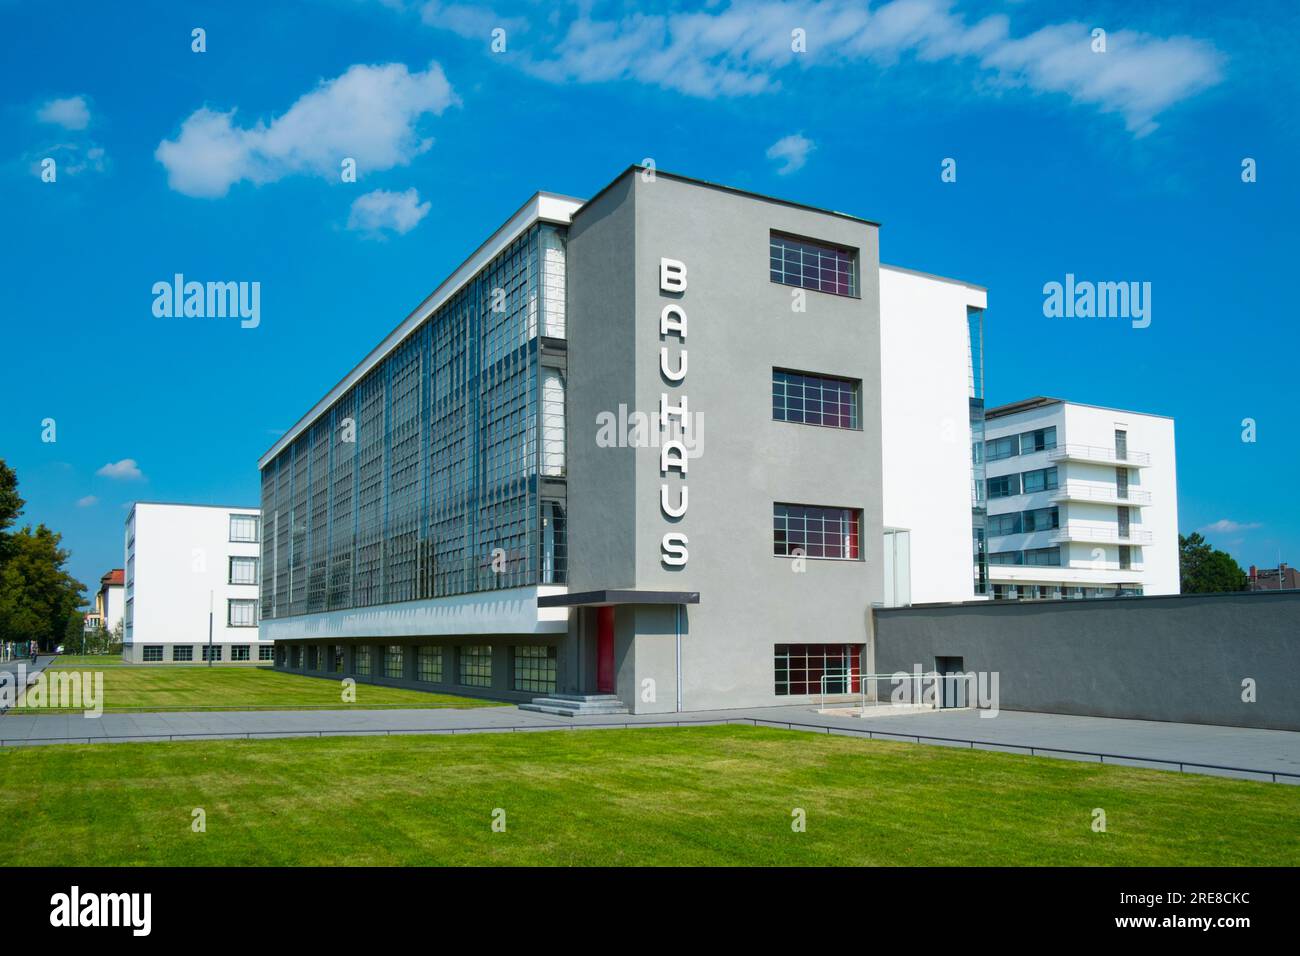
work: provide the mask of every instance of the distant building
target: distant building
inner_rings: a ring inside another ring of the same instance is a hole
[[[1037,397],[986,411],[984,453],[990,598],[997,599],[1089,598],[1180,593],[1179,577],[1174,422],[1166,417]]]
[[[102,576],[99,590],[96,595],[94,616],[99,620],[97,626],[112,630],[123,622],[125,607],[124,582],[124,569],[112,569]]]
[[[1250,566],[1248,574],[1248,589],[1252,591],[1300,589],[1300,574],[1296,569],[1283,562],[1276,568],[1257,569],[1254,565]]]
[[[125,537],[126,554],[124,660],[133,663],[205,663],[211,655],[213,662],[254,663],[271,661],[271,643],[258,640],[261,519],[259,508],[137,502],[126,520]],[[209,619],[211,612],[211,653],[209,649]]]

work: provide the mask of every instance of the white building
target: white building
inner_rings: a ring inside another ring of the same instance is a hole
[[[101,577],[101,587],[97,593],[94,615],[88,615],[88,619],[93,616],[99,620],[97,626],[112,630],[124,620],[125,607],[123,569],[118,568],[109,571]]]
[[[972,514],[972,436],[979,434],[979,410],[982,406],[980,355],[982,316],[987,304],[987,291],[978,285],[881,264],[880,271],[881,362],[881,401],[885,546],[885,606],[970,600],[977,596]]]
[[[132,663],[206,663],[210,636],[213,661],[241,663],[271,662],[271,642],[258,641],[261,521],[259,508],[136,502],[127,518],[125,536],[125,619],[123,659]]]
[[[1037,397],[987,410],[984,444],[987,498],[987,543],[990,596],[995,599],[1082,598],[1179,593],[1178,546],[1174,424],[1171,418]]]

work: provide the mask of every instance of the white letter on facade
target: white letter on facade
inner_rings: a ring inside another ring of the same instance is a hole
[[[685,264],[681,261],[667,258],[661,258],[661,267],[660,274],[661,290],[667,292],[683,292],[687,286],[687,281],[686,277],[687,271]]]
[[[685,378],[687,371],[687,357],[688,353],[686,349],[680,350],[678,368],[672,371],[669,367],[669,356],[667,347],[661,347],[660,360],[661,371],[664,377],[670,381],[680,382]]]
[[[668,484],[661,484],[661,509],[665,516],[672,518],[680,518],[686,514],[688,507],[688,488],[684,483],[680,487],[680,500],[677,506],[671,505],[669,501],[670,489]]]
[[[670,566],[683,566],[687,563],[689,556],[686,546],[688,539],[686,535],[676,532],[664,533],[661,543],[663,563]]]

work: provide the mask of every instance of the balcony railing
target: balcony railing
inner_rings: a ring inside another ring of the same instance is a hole
[[[1048,461],[1071,460],[1134,466],[1146,466],[1150,464],[1150,453],[1128,450],[1122,458],[1114,448],[1097,446],[1065,444],[1048,451]]]
[[[1122,534],[1118,528],[1099,528],[1077,525],[1068,525],[1053,532],[1052,541],[1057,542],[1082,541],[1114,542],[1120,544],[1150,544],[1153,540],[1152,532],[1130,528],[1127,534]]]
[[[1151,492],[1130,488],[1125,496],[1120,495],[1116,486],[1092,486],[1069,482],[1053,492],[1051,498],[1055,501],[1074,501],[1112,503],[1122,505],[1146,505],[1151,503]]]

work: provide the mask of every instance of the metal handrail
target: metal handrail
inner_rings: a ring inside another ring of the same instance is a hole
[[[826,703],[826,698],[831,695],[827,688],[827,681],[837,681],[851,687],[854,680],[858,681],[859,689],[855,694],[851,689],[833,695],[841,697],[855,697],[860,701],[859,705],[865,714],[866,709],[868,681],[874,684],[882,680],[893,682],[897,680],[913,680],[917,685],[914,689],[914,700],[919,703],[923,700],[923,692],[922,683],[927,679],[936,679],[940,676],[936,672],[920,673],[907,673],[900,679],[897,674],[866,674],[843,671],[821,675],[817,707],[824,710]]]
[[[1151,492],[1130,489],[1126,496],[1120,496],[1117,488],[1088,486],[1068,481],[1064,486],[1060,486],[1052,495],[1052,500],[1078,499],[1111,503],[1136,505],[1149,504],[1151,500]]]
[[[1111,541],[1122,543],[1150,544],[1153,540],[1152,532],[1133,529],[1126,535],[1122,535],[1118,529],[1102,528],[1093,528],[1077,525],[1068,525],[1053,532],[1051,540],[1059,542],[1072,540],[1085,541]]]
[[[1074,444],[1057,445],[1056,448],[1048,450],[1048,459],[1053,461],[1070,458],[1119,464],[1142,465],[1150,464],[1150,453],[1127,450],[1124,457],[1120,457],[1116,449],[1109,447]]]

